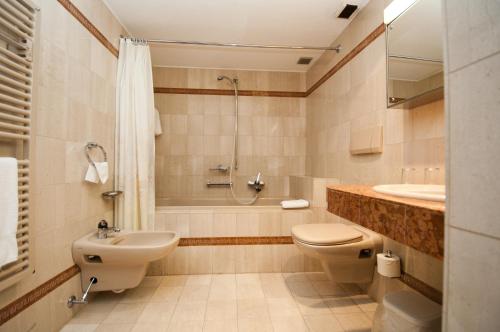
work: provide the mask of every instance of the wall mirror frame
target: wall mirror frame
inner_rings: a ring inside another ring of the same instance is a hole
[[[441,5],[441,1],[431,0],[416,0],[387,24],[386,33],[387,95],[387,108],[413,108],[443,98],[444,94],[444,79]]]

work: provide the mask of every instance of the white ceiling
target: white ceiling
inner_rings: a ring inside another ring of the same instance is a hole
[[[328,46],[337,38],[359,11],[369,0],[208,0],[105,0],[110,8],[132,36],[150,39],[186,40],[231,43],[291,45]],[[306,71],[310,66],[296,65],[298,57],[307,56],[318,58],[323,51],[273,50],[169,45],[151,45],[153,65],[158,66],[220,68],[290,71]],[[349,20],[336,18],[346,2],[360,6]]]

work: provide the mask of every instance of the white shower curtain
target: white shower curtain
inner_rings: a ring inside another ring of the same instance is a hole
[[[122,39],[120,43],[120,47],[118,63],[116,99],[117,104],[116,125],[116,134],[115,185],[118,190],[122,190],[123,194],[116,202],[115,220],[119,227],[128,230],[143,230],[152,229],[154,219],[155,205],[154,170],[154,135],[155,131],[154,112],[154,98],[152,76],[152,70],[149,46]]]

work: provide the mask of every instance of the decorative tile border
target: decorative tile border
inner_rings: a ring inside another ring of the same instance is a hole
[[[420,280],[414,277],[409,274],[403,272],[399,280],[405,283],[409,287],[417,291],[423,295],[437,303],[442,304],[443,296],[442,292],[426,284]]]
[[[29,292],[18,298],[1,309],[0,310],[0,326],[33,304],[79,273],[80,271],[79,266],[74,265],[60,273]]]
[[[444,251],[444,212],[419,206],[414,206],[398,202],[393,202],[375,197],[371,197],[341,190],[329,188],[327,196],[328,202],[328,211],[337,215],[390,238],[396,241],[439,259],[443,259]]]
[[[382,23],[355,47],[325,74],[314,84],[306,91],[270,91],[244,90],[240,91],[240,96],[254,96],[277,97],[292,97],[296,98],[307,97],[362,51],[378,37],[385,32],[385,24]],[[85,27],[94,37],[116,57],[118,57],[119,51],[90,21],[70,0],[57,0],[61,5]],[[165,87],[154,87],[155,93],[176,94],[215,95],[233,95],[232,90],[212,89],[173,88]]]
[[[272,236],[268,237],[208,237],[186,238],[181,238],[179,244],[180,247],[189,246],[211,246],[234,245],[261,245],[284,244],[293,244],[292,237],[288,236]]]
[[[306,91],[306,97],[308,96],[318,88],[350,61],[368,46],[381,35],[385,32],[386,27],[383,22],[357,45],[344,57],[325,74],[314,84]]]
[[[57,0],[61,5],[85,27],[96,39],[116,57],[118,57],[119,51],[90,21],[70,0]]]
[[[186,88],[173,88],[155,87],[154,90],[155,93],[170,94],[179,94],[202,95],[234,95],[234,91],[225,89],[208,89]],[[283,91],[271,91],[249,90],[239,90],[238,93],[241,96],[249,96],[272,97],[293,97],[291,98],[305,97],[305,92]]]

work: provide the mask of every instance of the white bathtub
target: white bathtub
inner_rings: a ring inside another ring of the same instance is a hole
[[[319,271],[320,267],[317,261],[307,258],[290,242],[282,244],[277,242],[291,236],[291,227],[297,224],[314,222],[313,209],[283,210],[279,204],[283,198],[261,198],[253,205],[238,205],[233,199],[189,198],[187,199],[157,199],[155,230],[172,230],[178,232],[186,245],[178,247],[174,253],[164,260],[153,264],[149,271],[149,275],[219,273],[286,272]],[[202,238],[205,243],[222,238],[229,239],[231,244],[198,245],[194,243]],[[260,243],[248,244],[233,244],[242,238],[252,241],[264,238],[271,241],[265,244]]]

